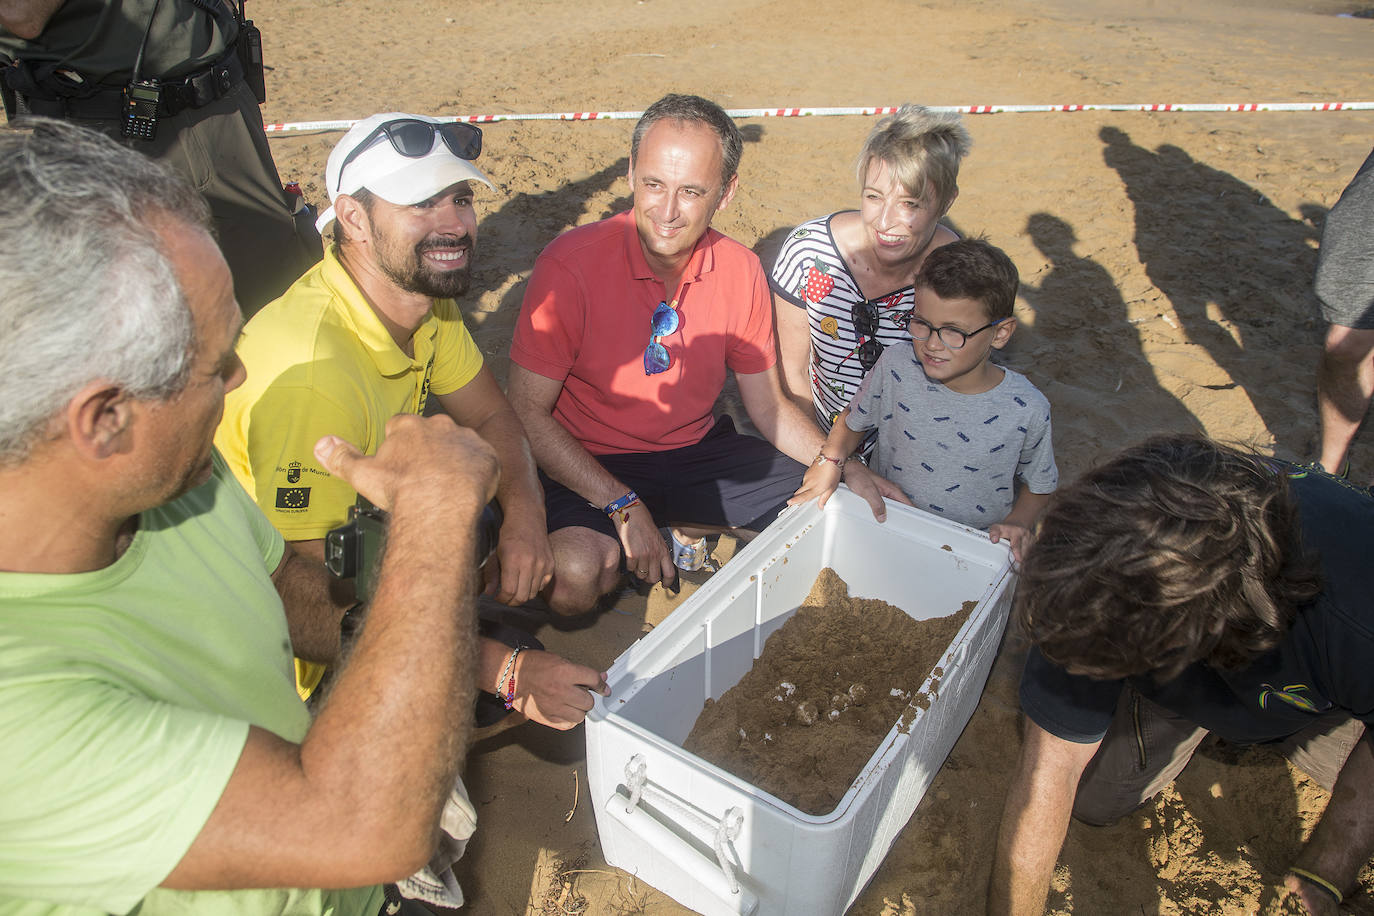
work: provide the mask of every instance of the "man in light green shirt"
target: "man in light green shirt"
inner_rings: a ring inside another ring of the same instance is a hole
[[[380,883],[405,878],[429,860],[442,805],[454,784],[471,728],[474,569],[450,558],[474,555],[475,519],[496,490],[496,457],[480,439],[446,419],[396,418],[374,458],[329,435],[315,446],[322,464],[391,513],[388,547],[367,622],[335,688],[312,724],[293,689],[292,652],[325,658],[338,653],[339,618],[326,596],[327,572],[294,556],[211,448],[225,393],[244,379],[234,346],[241,324],[229,272],[208,231],[206,207],[194,190],[161,166],[83,129],[48,121],[0,138],[0,366],[0,706],[0,914],[304,914],[371,916],[383,905]]]

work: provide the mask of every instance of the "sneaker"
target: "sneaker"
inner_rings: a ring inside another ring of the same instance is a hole
[[[705,569],[714,572],[714,566],[708,562],[706,539],[703,537],[690,544],[685,544],[678,540],[677,534],[673,533],[672,538],[673,560],[676,567],[681,570],[690,572]]]

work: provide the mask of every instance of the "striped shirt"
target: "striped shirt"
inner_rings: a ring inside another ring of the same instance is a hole
[[[861,362],[859,348],[869,339],[855,328],[853,313],[855,306],[870,302],[878,317],[875,339],[885,347],[898,344],[910,346],[910,337],[900,317],[914,306],[914,288],[910,285],[867,301],[836,244],[830,227],[834,214],[805,222],[788,236],[776,259],[769,281],[771,289],[781,298],[807,311],[811,343],[810,379],[817,423],[827,432],[850,401],[867,373]],[[871,450],[874,436],[869,434],[860,449],[866,454]]]

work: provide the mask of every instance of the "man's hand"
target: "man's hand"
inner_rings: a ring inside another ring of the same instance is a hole
[[[334,436],[323,436],[315,445],[314,453],[323,466],[383,510],[394,511],[399,499],[415,504],[426,499],[431,510],[438,511],[446,506],[468,510],[473,519],[494,496],[500,473],[495,452],[473,431],[456,426],[449,417],[425,417],[399,415],[387,420],[384,442],[373,457],[364,456],[354,445]]]
[[[1369,789],[1374,783],[1374,732],[1367,727],[1345,762],[1335,782],[1330,801],[1294,865],[1330,884],[1340,893],[1348,893],[1357,883],[1357,875],[1374,854],[1374,793]],[[1334,896],[1312,882],[1290,873],[1285,883],[1301,899],[1309,914],[1323,916],[1340,912]]]
[[[636,503],[627,509],[628,521],[621,522],[618,512],[614,522],[624,552],[627,570],[646,583],[670,582],[676,579],[676,570],[664,539],[649,511],[642,503]]]
[[[865,499],[869,504],[877,521],[884,522],[886,518],[886,499],[909,506],[913,505],[910,499],[898,485],[874,472],[862,462],[857,460],[849,460],[844,470],[844,478],[851,491]]]
[[[506,516],[501,527],[496,555],[496,570],[490,570],[487,591],[503,604],[520,605],[535,598],[553,577],[554,559],[544,518],[512,513]]]
[[[992,543],[999,543],[1004,539],[1008,542],[1016,562],[1021,563],[1025,551],[1032,539],[1032,532],[1020,524],[1004,522],[991,525],[988,529],[989,536]]]
[[[576,664],[551,652],[534,650],[522,650],[517,658],[514,670],[515,688],[512,706],[514,710],[529,719],[549,727],[562,730],[573,728],[582,721],[593,706],[592,691],[606,697],[610,694],[604,674],[586,666]]]

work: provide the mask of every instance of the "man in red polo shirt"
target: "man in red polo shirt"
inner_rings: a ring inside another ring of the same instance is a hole
[[[556,572],[544,596],[555,612],[582,613],[619,587],[622,568],[647,583],[675,579],[674,552],[683,568],[695,568],[704,557],[704,533],[729,528],[758,531],[782,509],[823,442],[817,428],[780,389],[768,285],[757,256],[709,227],[713,215],[727,206],[735,193],[742,139],[732,119],[716,104],[696,96],[668,95],[647,109],[634,130],[628,174],[634,199],[631,211],[567,232],[548,246],[536,262],[512,343],[509,398],[526,427],[543,480]],[[747,415],[768,441],[736,432],[730,417],[713,418],[712,409],[730,369],[734,372]],[[673,525],[674,553],[659,532],[659,525]]]

